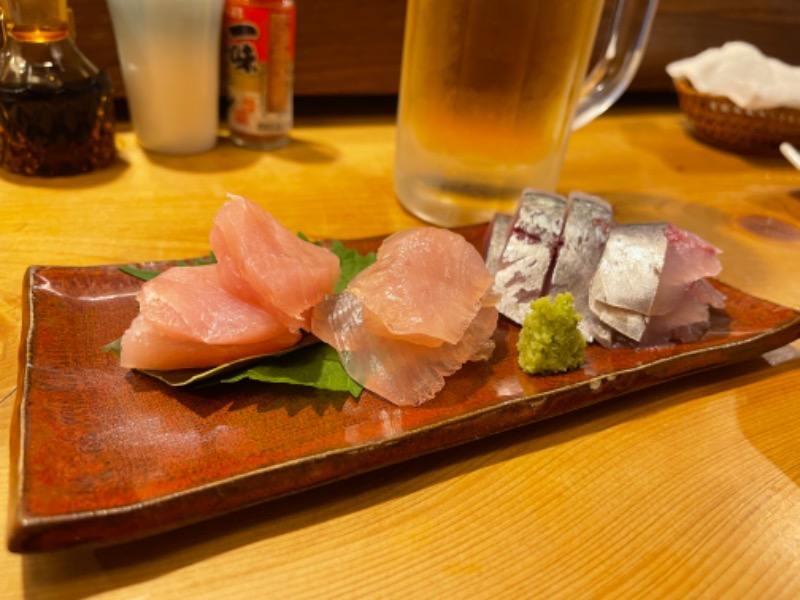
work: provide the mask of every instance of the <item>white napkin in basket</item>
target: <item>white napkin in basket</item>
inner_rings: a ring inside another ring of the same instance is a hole
[[[800,67],[793,67],[777,59],[766,56],[754,46],[746,42],[734,41],[725,44],[720,48],[710,48],[695,56],[670,63],[665,68],[674,81],[686,77],[696,90],[702,93],[727,97],[743,109],[764,109],[780,107],[800,108]]]

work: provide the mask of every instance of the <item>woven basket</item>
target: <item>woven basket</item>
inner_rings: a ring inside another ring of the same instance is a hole
[[[779,144],[785,141],[800,146],[800,109],[782,107],[771,109],[743,109],[726,97],[704,94],[696,91],[687,80],[679,80],[675,82],[680,108],[690,123],[697,138],[715,146],[740,153],[768,155],[779,154]]]

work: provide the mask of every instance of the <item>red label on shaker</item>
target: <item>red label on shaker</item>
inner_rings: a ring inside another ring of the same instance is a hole
[[[226,5],[225,14],[225,29],[229,63],[232,62],[235,66],[248,72],[250,67],[250,60],[266,63],[269,57],[270,9],[256,6],[251,6],[230,2]],[[231,57],[232,50],[237,56]]]
[[[278,138],[284,138],[292,125],[292,104],[296,7],[290,0],[228,0],[225,10],[225,30],[228,104],[228,120],[233,141],[238,144],[266,148]]]

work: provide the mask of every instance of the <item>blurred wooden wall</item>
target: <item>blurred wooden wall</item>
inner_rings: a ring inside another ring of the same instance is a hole
[[[297,0],[298,13],[295,93],[303,96],[326,95],[373,95],[396,94],[398,85],[406,0]],[[800,65],[800,0],[661,0],[650,41],[639,73],[631,89],[643,91],[663,91],[672,89],[663,67],[670,61],[693,55],[708,47],[720,45],[728,40],[746,40],[758,46],[764,53],[795,65]],[[123,96],[124,92],[106,0],[68,0],[75,14],[79,46],[91,60],[111,73],[117,94]]]

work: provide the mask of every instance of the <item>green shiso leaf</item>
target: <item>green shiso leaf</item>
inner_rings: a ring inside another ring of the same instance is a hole
[[[119,270],[127,274],[139,279],[143,281],[147,281],[154,278],[161,273],[161,271],[142,269],[133,267],[125,266],[119,266]]]
[[[121,349],[121,339],[117,339],[103,346],[103,351],[115,354],[118,359],[120,357]]]
[[[224,383],[232,383],[247,379],[263,382],[310,386],[319,389],[349,393],[354,397],[358,397],[364,389],[347,374],[335,349],[325,344],[316,344],[279,357],[275,357],[252,366],[237,374],[220,380]]]
[[[330,250],[339,258],[341,267],[341,274],[333,292],[340,293],[345,289],[351,280],[355,276],[367,267],[375,262],[377,255],[373,252],[363,255],[354,250],[348,248],[340,241],[337,240],[332,243]]]
[[[163,270],[144,269],[122,265],[118,267],[120,271],[137,278],[143,281],[147,281],[154,278],[160,274]],[[212,251],[208,256],[196,258],[188,261],[185,260],[176,262],[176,266],[198,266],[202,265],[213,264],[217,262],[216,258]]]

